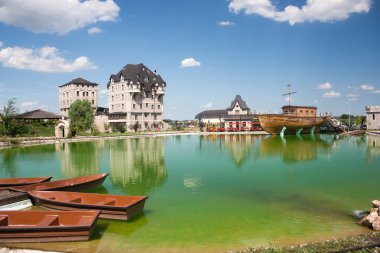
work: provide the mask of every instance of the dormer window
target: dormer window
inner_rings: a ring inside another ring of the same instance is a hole
[[[150,81],[149,80],[148,77],[145,77],[144,80],[146,82]]]

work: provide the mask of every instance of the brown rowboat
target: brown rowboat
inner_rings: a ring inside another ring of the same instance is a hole
[[[0,211],[0,242],[42,242],[65,241],[78,241],[89,240],[96,223],[97,218],[100,212],[95,210],[91,211],[56,211],[34,210],[27,211]]]
[[[38,183],[46,182],[50,181],[52,177],[36,177],[32,178],[0,178],[0,189],[12,186],[16,186],[27,185]]]
[[[30,191],[28,193],[35,203],[42,206],[50,209],[67,210],[89,209],[96,210],[101,210],[100,218],[105,218],[123,220],[127,220],[142,212],[144,207],[145,201],[148,197],[146,196],[136,196],[114,195],[105,194],[87,193],[52,191]]]
[[[50,182],[34,184],[30,185],[10,187],[10,189],[17,191],[26,192],[36,190],[49,190],[58,191],[62,190],[69,191],[79,191],[88,189],[96,187],[102,184],[105,179],[108,175],[108,173],[102,173],[104,174],[99,174],[80,177],[68,179],[59,180]]]

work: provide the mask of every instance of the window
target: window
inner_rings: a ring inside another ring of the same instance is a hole
[[[111,101],[114,101],[114,97],[113,95]]]
[[[138,120],[138,115],[135,115],[135,120]]]
[[[77,97],[79,97],[79,91],[77,91]]]
[[[94,100],[92,100],[92,105],[94,105]]]
[[[124,104],[122,104],[122,110],[124,110]]]
[[[93,93],[92,91],[92,97],[96,96],[95,95],[94,91]]]
[[[160,109],[160,105],[158,105],[158,109]]]
[[[133,109],[137,108],[136,107],[136,104],[133,104]]]
[[[143,104],[140,104],[140,108],[141,110],[143,106],[141,105]]]
[[[148,107],[148,103],[146,103],[146,107]]]
[[[114,109],[114,105],[112,105],[112,112]]]
[[[154,109],[154,105],[152,105],[151,108]]]
[[[122,100],[124,100],[124,94],[122,94]]]
[[[154,115],[154,120],[157,120],[157,115]]]
[[[372,119],[375,120],[375,114],[372,114]]]
[[[148,113],[146,113],[144,114],[145,118],[148,118]]]
[[[85,96],[85,92],[83,92],[83,98]]]

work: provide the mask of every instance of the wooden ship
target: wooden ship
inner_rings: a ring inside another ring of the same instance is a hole
[[[284,94],[288,96],[289,104],[282,107],[282,114],[260,114],[256,115],[259,120],[261,127],[267,132],[272,135],[288,135],[306,133],[313,133],[319,130],[319,127],[326,122],[326,117],[317,117],[317,107],[311,106],[290,106],[290,95],[296,92],[290,92],[290,85],[288,85],[288,93]]]

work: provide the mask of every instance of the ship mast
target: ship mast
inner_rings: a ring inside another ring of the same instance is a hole
[[[291,98],[290,100],[290,95],[295,93],[297,92],[291,92],[291,85],[290,84],[286,85],[288,86],[288,93],[283,94],[282,96],[286,96],[287,95],[288,96],[288,100],[289,106],[290,108],[290,104]]]

